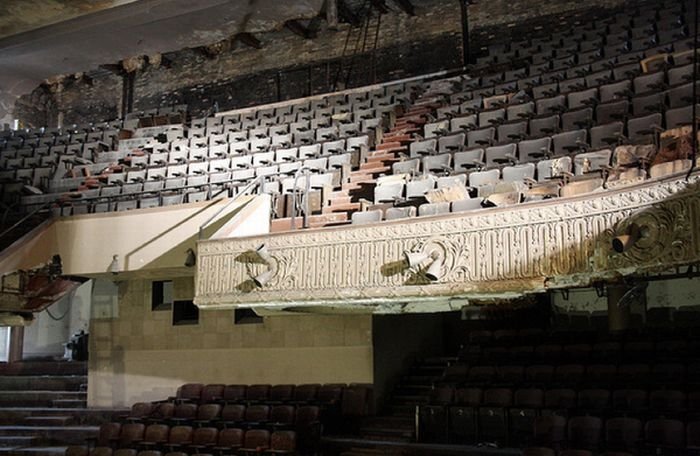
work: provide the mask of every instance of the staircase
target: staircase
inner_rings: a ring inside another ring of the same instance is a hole
[[[362,206],[361,199],[373,201],[376,180],[380,175],[391,174],[391,165],[401,159],[401,154],[408,154],[408,144],[415,139],[414,134],[422,132],[422,125],[427,122],[427,115],[432,114],[440,104],[430,97],[423,100],[419,99],[397,116],[389,130],[381,135],[381,139],[374,149],[368,153],[365,161],[361,163],[358,169],[351,172],[347,181],[342,183],[340,190],[332,192],[330,196],[330,204],[323,208],[322,213],[309,216],[309,227],[314,228],[347,224],[353,212],[360,210]],[[285,231],[302,227],[302,217],[298,216],[295,222],[296,227],[292,227],[290,218],[281,218],[273,220],[271,226],[271,232]]]
[[[391,398],[385,408],[385,412],[378,416],[366,418],[360,426],[359,436],[353,442],[349,442],[350,449],[342,452],[340,456],[400,455],[415,454],[415,449],[410,447],[417,441],[416,430],[416,406],[428,403],[433,385],[442,375],[445,368],[454,358],[435,357],[425,359],[410,368],[395,387]]]
[[[86,363],[74,362],[27,362],[9,365],[0,365],[0,455],[62,455],[68,445],[84,444],[86,438],[97,436],[100,424],[110,421],[115,413],[125,413],[125,410],[88,409],[86,403],[87,388]]]

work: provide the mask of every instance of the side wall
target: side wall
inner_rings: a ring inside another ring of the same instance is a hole
[[[371,383],[373,379],[371,315],[349,316],[320,315],[278,316],[265,317],[262,324],[234,324],[232,311],[201,311],[198,325],[173,326],[171,311],[151,311],[150,280],[133,280],[119,283],[119,315],[109,319],[95,319],[91,320],[88,402],[90,406],[125,406],[137,401],[162,399],[173,394],[178,386],[187,382],[242,384],[267,383]],[[191,299],[193,291],[191,278],[175,282],[175,299]]]

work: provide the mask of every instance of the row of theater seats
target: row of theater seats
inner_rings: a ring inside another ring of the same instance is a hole
[[[647,385],[700,387],[700,362],[696,361],[685,363],[634,364],[579,364],[580,360],[574,358],[575,363],[559,364],[538,364],[522,365],[514,364],[492,365],[469,365],[461,363],[454,363],[447,367],[442,375],[441,382],[480,386],[493,384],[510,385],[548,385],[561,386],[586,385],[607,387],[612,386],[632,386]]]
[[[218,455],[275,454],[279,455],[305,453],[297,445],[298,434],[294,431],[257,429],[244,430],[239,428],[218,429],[209,427],[193,428],[189,426],[169,426],[161,424],[154,424],[147,426],[137,423],[123,424],[109,423],[101,426],[97,439],[89,445],[67,447],[66,456],[162,456],[163,454],[172,456],[201,455]]]
[[[567,449],[583,450],[596,454],[619,451],[632,454],[658,455],[663,454],[687,454],[687,449],[698,449],[700,421],[685,421],[672,418],[641,418],[626,416],[612,415],[607,418],[589,415],[561,415],[550,411],[544,412],[529,408],[519,408],[505,409],[497,407],[476,408],[456,406],[450,408],[427,406],[421,408],[419,426],[420,438],[423,442],[468,444],[483,443],[494,443],[498,446],[525,447],[535,445],[540,445],[558,450]],[[534,454],[531,450],[525,449],[523,454]]]
[[[254,428],[283,428],[296,426],[304,428],[320,421],[322,407],[309,405],[265,405],[257,404],[253,405],[235,404],[206,404],[200,405],[189,403],[174,404],[166,402],[161,404],[137,403],[132,406],[131,412],[123,419],[128,422],[157,423],[163,423],[171,425],[184,424],[192,425],[196,427],[211,427],[224,428],[231,427]]]

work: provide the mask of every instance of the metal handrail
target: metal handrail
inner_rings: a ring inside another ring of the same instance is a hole
[[[216,218],[233,204],[233,203],[238,201],[238,198],[247,194],[252,190],[257,187],[261,187],[264,181],[264,176],[258,176],[247,185],[230,200],[226,205],[221,208],[201,225],[200,226],[198,232],[198,237],[201,241],[203,238],[203,232],[206,227],[213,222]]]

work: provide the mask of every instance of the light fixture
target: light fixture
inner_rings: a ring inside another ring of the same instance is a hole
[[[257,287],[262,288],[273,276],[275,271],[271,270],[273,269],[269,269],[254,277],[253,281]]]
[[[272,260],[272,258],[268,251],[266,244],[261,244],[255,251],[255,252],[262,261],[269,264]]]
[[[427,262],[430,262],[424,272],[425,277],[432,282],[439,280],[444,262],[444,257],[439,249],[433,249],[427,252],[419,252],[405,251],[403,254],[405,262],[410,266],[408,267],[419,268]]]
[[[108,269],[108,271],[115,275],[119,273],[120,272],[119,261],[119,256],[115,254],[112,259],[112,260]]]
[[[184,264],[187,267],[192,267],[196,265],[196,255],[192,248],[188,248],[186,254],[186,258]]]
[[[623,233],[613,238],[612,243],[612,247],[615,252],[619,253],[623,253],[627,251],[642,237],[642,233],[640,228],[635,224],[630,224],[627,228]]]

